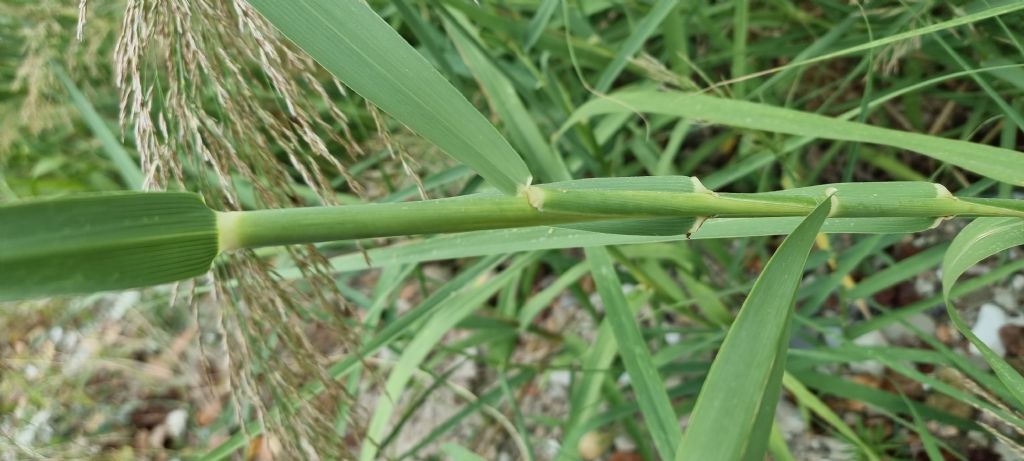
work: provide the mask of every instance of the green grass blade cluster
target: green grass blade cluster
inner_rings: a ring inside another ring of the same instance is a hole
[[[971,5],[975,7],[984,6],[983,8],[955,18],[884,37],[865,43],[822,55],[797,61],[786,65],[776,70],[789,69],[821,62],[852,54],[870,50],[900,42],[947,30],[1015,12],[1024,9],[1024,4],[1013,0],[1004,0],[996,2],[975,2]]]
[[[364,360],[404,335],[412,334],[454,299],[468,299],[474,296],[471,292],[490,289],[490,284],[476,285],[470,282],[484,277],[508,258],[498,256],[490,256],[477,261],[462,271],[449,281],[437,289],[414,309],[397,319],[388,323],[372,337],[366,340],[356,353],[345,357],[328,367],[328,374],[335,379],[339,379],[357,370]],[[262,428],[256,427],[248,431],[238,432],[202,457],[201,461],[218,461],[227,458],[246,444],[247,440],[262,433]],[[313,381],[304,389],[303,398],[316,395],[324,390],[323,383]]]
[[[501,288],[513,280],[522,268],[535,258],[532,256],[525,256],[513,261],[508,268],[496,276],[480,280],[478,284],[446,301],[443,315],[433,315],[423,323],[395,365],[384,387],[384,394],[378,402],[367,428],[366,438],[363,444],[360,459],[366,461],[372,461],[378,459],[379,444],[387,430],[396,403],[403,394],[413,373],[445,334],[474,311]]]
[[[587,248],[586,253],[599,293],[606,306],[607,316],[600,329],[602,335],[614,334],[616,347],[609,342],[587,357],[596,367],[606,367],[614,359],[616,348],[626,366],[647,424],[658,450],[666,459],[670,458],[681,437],[677,420],[666,392],[626,300],[610,257],[604,248]],[[523,149],[531,151],[527,156],[540,178],[548,180],[566,180],[570,178],[568,168],[555,151],[548,146],[510,83],[463,32],[450,22],[445,25],[464,58],[490,99],[497,112],[507,124],[515,142]],[[699,183],[690,178],[625,178],[621,181],[611,180],[569,181],[549,185],[580,190],[608,187],[621,191],[634,190],[693,191]],[[605,377],[600,373],[587,373],[572,393],[572,414],[566,426],[567,438],[559,457],[567,456],[566,445],[571,451],[582,434],[582,424],[590,413],[599,387]],[[651,228],[663,228],[669,233],[691,228],[695,219],[688,217],[670,217],[641,220],[609,221],[598,224],[599,230],[612,233],[633,234],[649,233]],[[674,0],[660,2],[633,36],[638,46],[674,4]],[[614,61],[605,71],[608,85],[625,64],[625,53],[633,53],[623,49],[618,67]],[[472,30],[471,23],[455,13],[463,30]]]
[[[657,0],[647,14],[637,24],[633,31],[620,47],[612,60],[601,73],[595,86],[595,91],[602,93],[607,92],[625,68],[628,61],[640,50],[643,45],[676,6],[679,0]]]

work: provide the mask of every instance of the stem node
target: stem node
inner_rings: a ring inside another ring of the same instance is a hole
[[[521,192],[527,199],[529,204],[538,211],[543,211],[544,204],[546,195],[544,189],[540,187],[526,186],[521,188]]]

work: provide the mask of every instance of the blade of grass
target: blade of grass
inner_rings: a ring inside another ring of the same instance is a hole
[[[505,123],[510,135],[510,140],[522,153],[541,182],[561,181],[570,179],[567,168],[558,154],[550,146],[534,122],[534,118],[525,107],[514,86],[482,50],[477,45],[479,40],[471,23],[458,11],[452,9],[451,14],[459,24],[444,20],[445,28],[465,62],[483,89],[491,107]]]
[[[949,424],[964,430],[980,430],[979,426],[973,421],[959,417],[916,401],[906,402],[898,395],[866,385],[856,383],[845,378],[812,371],[802,371],[793,373],[802,383],[824,395],[831,395],[841,398],[865,403],[874,407],[884,408],[890,411],[908,412],[908,406],[912,406],[923,416],[945,424]]]
[[[892,236],[885,241],[881,235],[875,235],[845,250],[828,276],[818,280],[807,286],[811,291],[803,296],[804,303],[800,312],[805,315],[816,312],[828,297],[843,285],[843,280],[867,258],[893,243],[899,236]],[[797,299],[801,299],[799,293]]]
[[[432,25],[427,23],[417,12],[412,9],[406,0],[399,0],[392,3],[397,11],[408,24],[419,41],[430,55],[443,72],[449,75],[454,75],[449,63],[445,55],[446,48],[443,39],[443,35],[436,29]]]
[[[524,162],[492,125],[453,86],[395,31],[364,3],[359,1],[301,0],[282,2],[271,0],[251,0],[251,4],[285,35],[350,88],[455,158],[471,167],[496,188],[506,193],[514,193],[518,188],[531,182],[531,176]]]
[[[1019,409],[1024,407],[1024,378],[1011,366],[976,336],[962,318],[950,298],[950,294],[956,282],[968,269],[984,259],[1012,247],[1024,245],[1024,220],[1011,218],[979,218],[967,226],[954,240],[950,246],[943,261],[943,272],[942,276],[943,292],[948,314],[956,327],[981,353],[983,357],[1017,400],[1013,405]]]
[[[869,460],[878,460],[879,458],[863,440],[824,402],[811,392],[794,376],[787,372],[783,378],[783,385],[794,397],[800,404],[808,408],[848,440],[855,444]]]
[[[732,59],[730,73],[732,79],[738,79],[746,74],[747,64],[747,45],[750,7],[749,0],[738,0],[733,2],[734,13],[733,20],[733,28]],[[743,98],[746,92],[746,85],[745,81],[738,81],[730,87],[735,98]]]
[[[453,442],[446,442],[441,447],[441,451],[445,453],[450,460],[457,461],[485,461],[484,458],[464,447]]]
[[[984,411],[992,413],[1001,419],[1019,427],[1024,427],[1024,420],[1011,411],[984,400],[972,392],[946,382],[932,375],[923,373],[901,360],[888,357],[892,352],[889,348],[879,347],[868,347],[862,349],[868,359],[877,361],[896,372],[921,383],[926,386]]]
[[[673,72],[682,78],[689,79],[692,70],[689,61],[689,36],[691,32],[687,24],[690,14],[686,4],[679,4],[663,22],[663,34],[667,56],[666,60],[670,63],[670,67]],[[692,82],[688,82],[691,86],[695,86]]]
[[[655,33],[662,22],[676,6],[679,0],[658,0],[647,14],[637,23],[636,27],[628,37],[618,46],[618,50],[612,60],[605,68],[600,75],[594,89],[599,93],[607,92],[624,69],[630,58],[638,52],[650,36]]]
[[[733,318],[726,306],[719,298],[719,294],[715,292],[712,288],[707,286],[685,271],[679,271],[678,274],[681,284],[690,294],[694,301],[695,306],[704,316],[708,320],[717,325],[725,327],[732,323]]]
[[[925,421],[918,412],[915,407],[909,404],[909,400],[904,394],[903,398],[911,412],[913,419],[915,428],[919,438],[928,457],[929,461],[943,461],[946,459],[942,456],[935,439],[928,428]]]
[[[682,437],[682,432],[665,388],[664,383],[652,361],[650,352],[624,296],[621,283],[606,249],[599,247],[586,249],[587,260],[590,262],[593,276],[600,295],[605,304],[606,318],[614,335],[614,340],[626,370],[630,377],[630,382],[649,431],[660,456],[664,459],[673,459],[676,449]]]
[[[589,267],[584,263],[581,262],[564,271],[559,274],[557,279],[549,285],[526,301],[519,310],[517,317],[520,332],[525,332],[531,324],[536,316],[553,301],[560,294],[571,285],[575,283],[589,271]]]
[[[648,112],[690,118],[742,128],[774,132],[812,138],[822,138],[885,145],[916,152],[1010,184],[1024,185],[1024,154],[1009,149],[872,126],[794,110],[750,102],[724,99],[695,93],[667,92],[644,90],[613,93],[605,98],[592,100],[576,110],[559,131],[563,133],[575,123],[596,115],[629,112]]]
[[[777,161],[779,157],[793,152],[810,143],[816,137],[804,137],[787,140],[778,151],[765,149],[760,150],[743,159],[713,173],[703,178],[704,184],[713,189],[719,188],[731,183],[742,177]],[[878,97],[866,105],[870,108],[875,108],[887,102],[905,95],[914,96],[913,92],[959,77],[973,74],[978,71],[961,71],[944,75],[908,85]],[[835,118],[842,120],[849,120],[860,115],[860,107],[844,112]],[[993,67],[985,70],[1020,68],[1021,65]]]
[[[860,18],[854,16],[850,16],[830,28],[827,33],[820,37],[794,57],[794,61],[801,61],[820,53],[845,35],[849,30]],[[753,97],[759,96],[766,90],[774,87],[798,70],[797,68],[788,68],[774,74],[762,84],[753,90],[748,96]],[[739,76],[734,73],[734,78]]]
[[[1000,108],[1003,112],[1020,130],[1024,130],[1024,117],[1007,102],[1004,98],[986,79],[986,74],[982,73],[970,73],[972,79]],[[962,68],[967,71],[976,70],[941,37],[936,37],[937,41],[941,46],[955,61]]]
[[[781,431],[777,424],[772,426],[772,430],[769,441],[769,452],[775,461],[797,461],[791,452],[787,444]]]
[[[523,47],[528,51],[534,46],[547,26],[558,6],[561,0],[543,0],[539,6],[528,24],[524,38]]]
[[[788,236],[764,268],[734,321],[713,363],[699,395],[682,442],[674,459],[763,460],[768,436],[781,386],[794,300],[811,247],[831,208],[831,199],[826,199]]]
[[[851,288],[846,294],[850,299],[864,299],[876,293],[899,283],[938,265],[941,261],[949,246],[945,244],[939,244],[889,266],[871,275],[857,283],[855,287]]]
[[[845,336],[855,338],[874,330],[880,329],[916,314],[923,312],[943,304],[943,294],[938,294],[926,299],[895,309],[866,321],[854,324],[847,330]],[[950,299],[955,300],[963,296],[974,292],[1006,278],[1018,271],[1024,270],[1024,258],[999,267],[992,271],[956,284],[950,292]]]
[[[59,63],[51,62],[51,68],[58,81],[64,86],[76,108],[78,109],[93,135],[100,141],[104,152],[114,165],[125,185],[130,189],[138,190],[142,188],[144,178],[139,166],[110,129],[104,120]]]
[[[412,457],[431,444],[436,444],[440,438],[457,427],[466,419],[487,406],[495,407],[504,395],[503,386],[497,386],[483,394],[477,399],[466,405],[453,415],[433,428],[431,432],[418,441],[415,445],[406,449],[404,453],[398,456],[396,460],[403,460]],[[508,385],[517,387],[525,384],[535,377],[531,370],[527,369],[521,373],[508,379]]]
[[[1001,58],[994,58],[984,61],[983,69],[988,69],[987,72],[1021,90],[1024,90],[1024,69],[1021,69],[1019,64],[1015,65],[1008,59],[1000,57]]]
[[[482,231],[438,236],[418,241],[368,250],[365,257],[360,251],[332,258],[332,268],[339,272],[349,272],[400,264],[527,251],[598,246],[681,241],[689,238],[683,234],[667,236],[622,235],[549,227],[526,228]],[[786,235],[794,230],[802,218],[727,218],[707,220],[689,239],[710,239],[778,235]],[[933,227],[934,220],[926,218],[891,218],[877,219],[855,218],[846,219],[836,218],[827,220],[822,230],[828,233],[907,233],[920,232]],[[300,273],[295,269],[283,267],[280,273],[283,277],[296,277]]]
[[[796,67],[801,67],[847,55],[870,50],[890,44],[923,36],[1003,15],[1024,9],[1024,4],[1013,0],[1006,0],[993,2],[976,3],[976,5],[985,5],[985,9],[979,10],[960,17],[870,41],[862,44],[810,58],[796,61],[782,66],[748,75],[741,78],[748,78],[767,75]],[[719,84],[733,83],[730,81]]]
[[[582,362],[582,370],[574,380],[570,396],[569,416],[564,426],[565,434],[556,461],[569,461],[578,459],[577,447],[580,440],[591,428],[588,423],[600,408],[601,397],[600,393],[602,382],[606,379],[617,352],[617,344],[609,321],[605,319],[598,327],[598,332],[592,345],[587,350]]]

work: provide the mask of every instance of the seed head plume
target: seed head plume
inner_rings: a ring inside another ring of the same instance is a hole
[[[115,52],[116,78],[121,91],[121,127],[133,137],[140,153],[146,187],[157,189],[182,187],[199,190],[211,206],[232,210],[248,207],[275,208],[308,204],[295,179],[307,187],[320,204],[338,204],[329,176],[344,176],[351,191],[359,194],[363,188],[346,170],[341,159],[357,157],[362,152],[347,127],[347,119],[331,100],[345,95],[341,85],[321,72],[310,59],[292,48],[244,0],[127,0],[121,36]],[[227,255],[217,263],[215,296],[222,309],[220,331],[231,362],[236,405],[255,407],[259,420],[290,453],[305,453],[308,458],[350,458],[350,452],[333,431],[338,406],[354,407],[341,386],[326,376],[326,355],[346,351],[357,341],[350,325],[351,313],[332,279],[326,259],[311,246],[295,246],[270,259],[257,258],[251,251]],[[323,397],[334,402],[293,405],[298,388],[317,378],[329,389]],[[275,265],[296,266],[303,277],[295,281],[282,280],[274,271]],[[328,330],[329,344],[314,343],[310,332]],[[268,412],[269,407],[292,410]]]

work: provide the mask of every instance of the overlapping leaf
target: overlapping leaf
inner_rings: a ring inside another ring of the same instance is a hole
[[[466,164],[500,190],[509,194],[531,181],[530,173],[520,157],[490,123],[433,67],[394,30],[362,1],[298,0],[284,2],[269,0],[251,0],[251,4],[289,38],[349,87],[453,157]]]
[[[956,326],[980,352],[999,378],[1017,400],[1016,404],[1018,408],[1024,408],[1024,380],[1018,372],[975,335],[964,321],[950,299],[950,294],[956,282],[968,269],[984,259],[1010,248],[1024,244],[1024,219],[1010,218],[979,218],[970,224],[954,239],[944,258],[942,275],[943,291],[948,313]]]
[[[824,200],[786,239],[766,265],[750,292],[724,341],[706,378],[675,459],[679,461],[690,460],[751,461],[763,459],[782,382],[795,295],[803,274],[803,269],[815,238],[831,208],[831,200]]]

